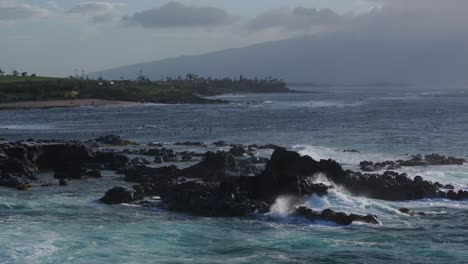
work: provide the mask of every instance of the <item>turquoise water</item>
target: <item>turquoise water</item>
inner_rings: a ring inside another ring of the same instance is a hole
[[[468,256],[468,201],[427,200],[395,203],[350,196],[339,187],[325,198],[311,197],[304,204],[316,210],[330,208],[351,213],[376,214],[384,225],[378,226],[355,224],[342,228],[325,222],[313,223],[288,215],[288,197],[279,197],[269,214],[253,216],[247,219],[229,218],[224,219],[204,218],[169,212],[153,207],[142,207],[126,205],[108,206],[96,202],[106,190],[116,185],[127,186],[119,177],[107,172],[104,179],[72,182],[69,186],[36,188],[26,192],[0,188],[0,263],[274,263],[466,263]],[[224,97],[237,102],[232,104],[219,106],[198,106],[194,105],[60,109],[0,112],[0,137],[15,139],[32,137],[37,138],[89,139],[96,136],[114,133],[141,142],[169,142],[192,140],[210,142],[220,139],[236,143],[272,143],[283,144],[302,153],[317,158],[333,157],[352,169],[363,159],[377,160],[403,157],[407,154],[436,152],[466,157],[468,153],[468,95],[460,90],[447,91],[391,89],[381,90],[334,88],[325,93],[299,94],[242,95]],[[465,188],[468,186],[468,166],[408,168],[405,172]],[[424,217],[411,217],[399,213],[397,209],[402,207],[429,213]],[[357,149],[361,153],[344,153],[343,149]],[[203,129],[213,127],[213,134],[206,133]]]

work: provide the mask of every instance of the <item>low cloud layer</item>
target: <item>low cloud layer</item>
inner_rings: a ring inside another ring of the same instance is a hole
[[[98,2],[86,2],[80,3],[70,9],[67,13],[71,15],[76,16],[82,17],[90,19],[93,23],[103,23],[108,22],[114,20],[118,16],[115,10],[126,5],[122,3],[116,3],[104,2],[100,1]]]
[[[75,6],[68,11],[68,13],[75,14],[85,15],[94,14],[98,14],[112,12],[115,8],[125,6],[124,4],[120,3],[98,2],[83,2],[85,3],[80,3]]]
[[[251,32],[256,32],[264,30],[298,31],[302,31],[312,29],[312,28],[327,27],[333,26],[344,20],[344,18],[330,9],[318,9],[312,8],[298,7],[293,9],[289,8],[284,8],[274,9],[261,14],[250,20],[245,24],[244,28]]]
[[[0,1],[0,21],[10,21],[26,19],[37,18],[42,18],[50,16],[52,14],[46,9],[40,8],[40,7],[27,4],[16,3],[16,1]]]
[[[231,15],[223,9],[212,7],[187,5],[176,2],[170,2],[158,8],[154,8],[139,12],[123,18],[124,23],[132,25],[138,25],[147,28],[170,28],[193,27],[206,26],[210,27],[230,24],[236,21],[236,17]]]

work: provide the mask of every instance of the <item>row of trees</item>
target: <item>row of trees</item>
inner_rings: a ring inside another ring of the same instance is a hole
[[[7,74],[7,76],[12,76],[16,77],[22,75],[20,76],[24,77],[28,76],[28,72],[21,72],[21,73],[17,70],[16,69],[12,69],[11,74]],[[4,70],[0,69],[0,76],[5,76],[6,72]],[[32,74],[29,76],[33,77],[36,77],[36,74]]]

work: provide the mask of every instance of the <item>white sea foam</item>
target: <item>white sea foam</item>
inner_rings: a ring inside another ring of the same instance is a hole
[[[350,166],[350,168],[355,168],[361,161],[368,160],[377,161],[392,160],[400,157],[395,156],[386,155],[375,153],[368,152],[364,153],[358,152],[344,152],[343,150],[335,149],[327,147],[320,146],[304,145],[293,145],[292,149],[302,155],[308,155],[316,160],[325,159],[333,159],[344,165]]]
[[[357,107],[365,104],[367,103],[363,101],[359,101],[348,103],[349,102],[339,101],[322,101],[310,100],[312,101],[300,102],[295,102],[287,103],[289,102],[281,103],[281,105],[292,107],[296,107],[315,108],[327,108],[334,107],[338,108],[353,107]]]
[[[0,125],[0,129],[15,130],[47,130],[54,129],[55,127],[50,125],[40,124],[25,124],[23,125]]]
[[[276,199],[276,200],[274,204],[270,207],[270,211],[269,215],[273,216],[274,217],[286,217],[290,215],[294,210],[294,206],[297,201],[297,198],[290,196],[281,196]]]
[[[37,263],[41,259],[45,258],[54,254],[58,249],[54,244],[58,240],[58,236],[52,232],[44,232],[34,238],[38,242],[32,243],[32,242],[25,244],[14,243],[9,245],[8,253],[11,258],[15,261],[19,263]]]

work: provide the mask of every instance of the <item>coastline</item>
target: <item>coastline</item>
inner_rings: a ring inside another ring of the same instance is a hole
[[[61,108],[77,107],[86,106],[139,106],[144,104],[139,102],[123,101],[104,100],[96,99],[76,99],[74,100],[59,100],[37,101],[26,101],[14,102],[0,103],[0,110],[19,110],[36,109]]]

